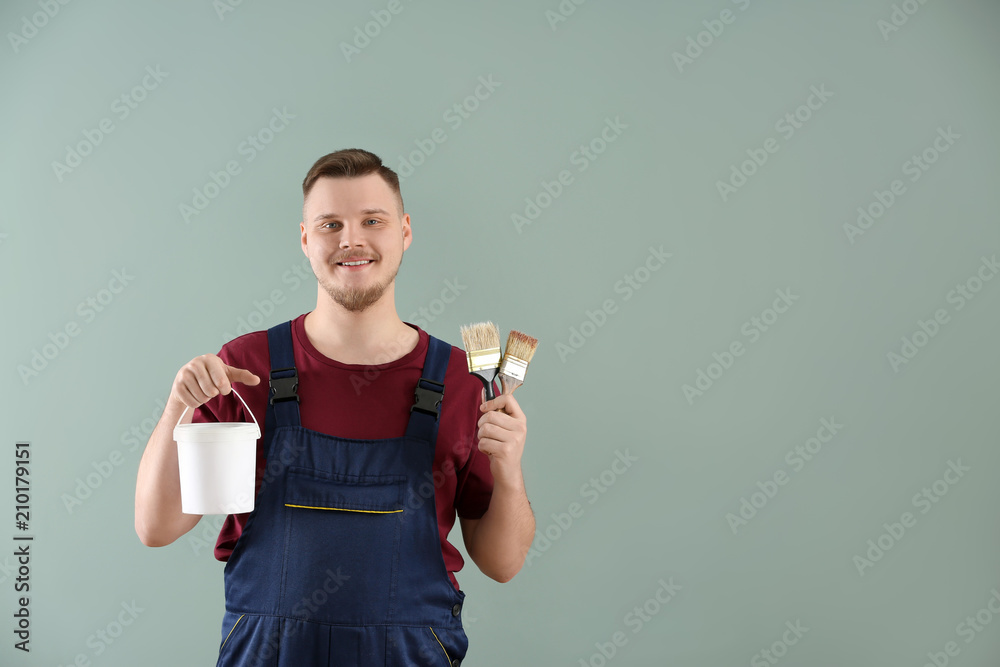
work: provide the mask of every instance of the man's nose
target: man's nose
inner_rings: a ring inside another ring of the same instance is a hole
[[[341,234],[340,243],[340,248],[348,248],[352,246],[361,246],[365,245],[365,235],[363,231],[360,227],[350,224],[345,224]]]

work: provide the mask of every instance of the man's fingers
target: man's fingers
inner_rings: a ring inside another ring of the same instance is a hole
[[[189,409],[195,409],[202,404],[191,392],[184,384],[178,386],[177,392],[180,399]]]
[[[214,380],[207,369],[203,368],[197,368],[194,372],[195,382],[203,395],[201,402],[205,402],[219,393]],[[193,388],[189,387],[194,395]],[[196,394],[195,398],[200,398]]]
[[[515,398],[514,398],[513,394],[506,395],[506,407],[509,414],[518,419],[524,418],[524,414]]]
[[[222,395],[228,395],[231,390],[231,386],[230,379],[228,375],[228,367],[223,364],[222,369],[215,365],[209,366],[209,374],[214,385]]]
[[[238,382],[250,386],[255,386],[260,383],[260,378],[248,370],[233,367],[227,365],[226,369],[229,379],[234,382]]]
[[[512,394],[501,394],[490,401],[486,402],[485,409],[486,412],[493,411],[498,411],[519,419],[524,415]]]
[[[480,422],[480,429],[490,425],[494,426],[500,430],[514,432],[517,430],[518,420],[512,416],[500,410],[489,411]]]

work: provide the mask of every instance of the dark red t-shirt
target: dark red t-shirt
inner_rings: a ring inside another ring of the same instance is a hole
[[[428,346],[428,333],[413,324],[405,323],[419,333],[418,345],[404,356],[388,363],[374,365],[344,364],[322,355],[309,341],[304,329],[305,313],[292,321],[295,366],[297,370],[300,416],[302,427],[337,437],[359,439],[384,439],[404,436],[414,398],[414,388],[422,370]],[[445,566],[454,587],[459,588],[455,574],[465,563],[459,551],[446,539],[457,517],[479,519],[488,510],[494,484],[487,456],[478,450],[477,426],[483,386],[480,380],[469,373],[465,350],[452,345],[446,376],[433,468],[425,481],[427,491],[433,484],[441,548]],[[258,493],[266,466],[263,442],[270,364],[266,330],[243,335],[225,344],[217,355],[229,366],[250,370],[262,380],[257,386],[234,385],[261,424],[262,436],[257,445],[257,470],[256,489]],[[236,395],[214,397],[194,412],[193,421],[253,421]],[[227,562],[250,514],[227,515],[214,551],[216,559]],[[431,499],[417,488],[421,498]],[[387,351],[387,357],[399,355]]]

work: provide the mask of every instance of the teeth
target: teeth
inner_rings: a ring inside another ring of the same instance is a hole
[[[362,261],[348,262],[342,263],[342,265],[347,266],[356,266],[365,264],[370,263],[370,260],[366,260]]]

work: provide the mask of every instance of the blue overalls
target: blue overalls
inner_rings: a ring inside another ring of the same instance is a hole
[[[444,566],[433,494],[420,485],[432,472],[444,377],[451,350],[448,344],[432,336],[404,437],[375,440],[338,438],[301,427],[290,321],[267,330],[271,364],[270,395],[263,434],[268,465],[251,513],[224,570],[226,604],[217,667],[409,666],[458,666],[469,647],[460,616],[465,593],[454,588]]]

